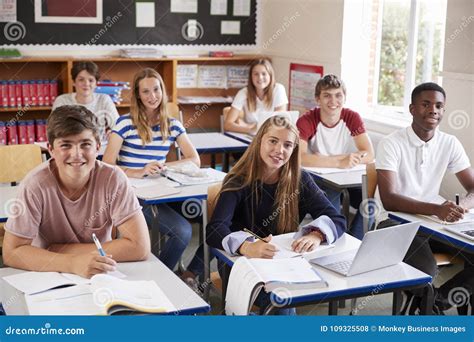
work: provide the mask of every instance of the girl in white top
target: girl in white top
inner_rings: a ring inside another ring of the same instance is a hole
[[[87,108],[98,117],[99,131],[99,135],[102,142],[107,142],[109,134],[113,125],[119,116],[118,112],[113,102],[109,96],[105,94],[94,93],[100,76],[98,66],[92,62],[87,61],[74,63],[71,70],[71,74],[76,92],[72,93],[63,94],[57,97],[53,104],[53,110],[58,107],[65,105],[81,105]]]
[[[274,71],[270,61],[267,59],[257,59],[252,62],[250,66],[248,84],[246,88],[242,88],[237,94],[232,104],[229,113],[225,119],[224,130],[229,131],[251,134],[256,132],[258,119],[257,115],[259,112],[280,111],[287,111],[288,100],[285,89],[281,84],[275,82]],[[239,114],[243,111],[244,115],[244,120],[239,120]]]

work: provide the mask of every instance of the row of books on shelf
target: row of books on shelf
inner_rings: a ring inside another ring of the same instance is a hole
[[[104,94],[109,96],[115,104],[120,104],[123,100],[122,95],[122,91],[130,89],[130,85],[129,82],[121,81],[117,81],[103,80],[98,82],[96,88],[94,92]]]
[[[51,106],[58,95],[58,81],[53,79],[54,80],[0,80],[0,108],[16,108],[24,106]]]
[[[0,145],[32,144],[36,142],[43,142],[47,141],[47,136],[46,132],[47,126],[47,121],[42,119],[35,120],[27,120],[13,121],[13,120],[6,122],[0,121]]]

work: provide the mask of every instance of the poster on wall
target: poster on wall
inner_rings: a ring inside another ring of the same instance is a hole
[[[323,75],[323,67],[321,66],[308,65],[295,63],[290,63],[289,90],[289,109],[298,111],[302,114],[316,106],[315,98],[314,94],[315,86],[318,81]]]
[[[88,24],[101,24],[103,21],[102,15],[103,11],[103,7],[102,0],[70,0],[66,1],[62,0],[35,0],[35,23],[65,23]]]

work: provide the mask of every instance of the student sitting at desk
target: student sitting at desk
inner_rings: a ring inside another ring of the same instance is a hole
[[[372,162],[374,158],[373,148],[361,117],[358,113],[344,107],[346,95],[346,88],[343,82],[336,75],[326,75],[317,82],[315,89],[315,98],[318,106],[305,114],[298,119],[297,124],[300,133],[302,157],[302,165],[310,167],[326,167],[346,169],[351,168],[359,164],[364,164]],[[352,222],[350,232],[354,236],[362,240],[363,234],[363,221],[361,215],[358,211]],[[361,189],[349,189],[351,207],[358,209],[362,200]],[[335,207],[340,208],[340,193],[326,187],[322,187]]]
[[[444,89],[435,83],[423,83],[413,89],[409,109],[412,116],[412,124],[408,127],[395,132],[382,140],[378,145],[376,163],[378,186],[381,200],[385,209],[391,211],[397,211],[415,214],[434,215],[445,221],[454,222],[462,218],[467,209],[474,207],[474,171],[470,166],[469,160],[460,142],[456,137],[439,131],[438,127],[443,117],[446,95]],[[433,276],[437,274],[437,266],[431,248],[439,251],[448,249],[447,247],[419,234],[415,239],[410,248],[404,261],[409,264]],[[437,202],[443,177],[447,170],[454,173],[468,194],[460,200],[459,205],[450,200],[442,202]],[[463,255],[463,251],[456,251],[457,255],[462,255],[468,262],[470,257]],[[388,226],[391,222],[382,222],[380,226]]]
[[[274,71],[270,61],[267,59],[257,59],[252,62],[250,66],[248,82],[247,87],[243,88],[236,94],[230,110],[224,123],[224,130],[229,131],[251,134],[255,134],[257,128],[258,118],[257,114],[260,112],[285,111],[287,108],[288,100],[285,89],[282,84],[275,83]],[[244,115],[244,121],[239,120],[239,113],[243,111]]]
[[[308,212],[315,220],[298,231],[292,246],[297,253],[314,249],[321,243],[332,243],[345,232],[345,220],[330,203],[308,173],[301,170],[299,158],[299,135],[297,129],[286,116],[277,115],[268,119],[259,130],[246,152],[225,178],[213,215],[207,227],[207,242],[212,247],[222,249],[233,255],[239,254],[251,258],[273,258],[277,248],[271,243],[271,236],[298,230],[298,225]],[[245,227],[259,236],[265,237],[266,243],[260,240],[254,241],[252,235],[243,231]]]
[[[75,93],[62,94],[56,98],[53,104],[53,109],[65,105],[74,105],[76,104],[84,106],[91,111],[98,117],[99,131],[101,142],[107,142],[109,134],[114,123],[119,116],[115,105],[109,96],[105,94],[94,93],[100,77],[99,68],[94,62],[84,61],[86,62],[74,62],[71,72]]]
[[[120,166],[129,177],[140,178],[160,173],[166,169],[165,162],[171,145],[176,142],[180,148],[184,158],[179,161],[167,163],[167,165],[191,161],[199,167],[200,163],[199,155],[189,139],[181,122],[169,116],[167,110],[167,97],[165,85],[159,73],[153,69],[147,68],[138,72],[134,77],[132,93],[131,113],[120,117],[117,121],[109,140],[109,143],[103,157],[104,162]],[[172,270],[173,270],[191,239],[192,233],[191,224],[182,216],[166,204],[159,204],[158,209],[158,222],[160,231],[169,236],[159,256],[160,260]],[[151,226],[153,217],[150,206],[144,206],[144,211],[147,222]],[[198,266],[199,262],[196,257],[191,266]]]
[[[117,168],[96,160],[100,144],[97,121],[93,113],[83,106],[60,106],[52,112],[48,119],[47,133],[49,142],[48,147],[52,158],[31,171],[21,182],[17,199],[23,208],[18,216],[11,216],[6,223],[3,250],[4,263],[12,267],[34,271],[52,271],[73,273],[86,277],[114,270],[117,261],[136,261],[146,259],[150,252],[150,242],[145,220],[138,202],[123,172]],[[100,256],[92,238],[93,232],[103,244],[106,255]],[[113,240],[115,228],[121,237]]]

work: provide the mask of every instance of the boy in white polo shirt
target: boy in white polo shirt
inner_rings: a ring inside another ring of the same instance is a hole
[[[52,158],[31,171],[21,182],[16,201],[24,209],[16,215],[11,215],[6,223],[3,250],[4,263],[9,266],[32,271],[51,271],[73,273],[89,278],[96,274],[115,270],[116,262],[125,261],[136,261],[146,259],[150,252],[149,234],[143,213],[124,172],[117,167],[106,164],[96,159],[100,144],[99,129],[96,116],[83,106],[75,105],[57,107],[48,118],[48,146]],[[100,255],[93,241],[92,234],[101,242],[106,255]],[[115,239],[114,229],[121,235]]]
[[[471,167],[469,160],[459,140],[454,136],[439,131],[438,126],[443,117],[446,94],[443,88],[434,83],[423,83],[413,89],[409,109],[412,116],[412,124],[408,127],[395,132],[382,140],[378,145],[376,164],[378,184],[381,199],[385,209],[391,211],[400,211],[414,214],[435,215],[442,220],[453,222],[460,220],[468,209],[474,207],[474,171]],[[437,273],[436,263],[430,247],[446,250],[446,247],[418,234],[406,255],[405,262],[433,276]],[[440,200],[439,193],[442,180],[447,170],[455,175],[468,193],[461,198],[459,205],[450,200]],[[464,255],[461,250],[455,252],[464,256],[469,264],[470,258]]]
[[[365,164],[373,161],[374,153],[372,145],[360,115],[356,112],[344,107],[346,95],[346,88],[343,82],[336,75],[326,75],[317,82],[315,89],[315,98],[319,107],[314,108],[298,119],[297,124],[300,133],[302,157],[302,165],[312,167],[351,168],[359,164]],[[358,211],[352,222],[350,232],[357,238],[362,239],[363,235],[362,217]],[[318,182],[320,186],[327,194],[331,202],[336,208],[340,208],[340,193],[326,187]],[[360,189],[349,189],[351,206],[358,209],[362,198]]]

